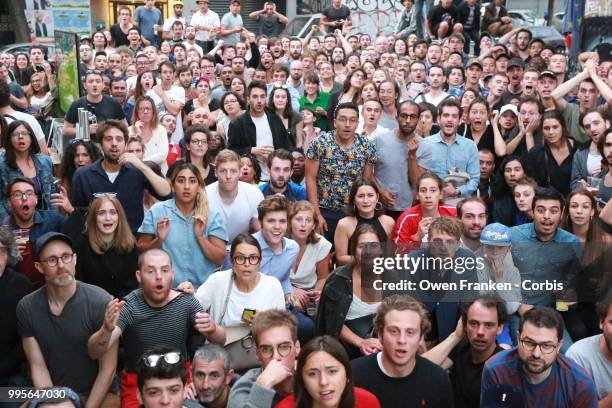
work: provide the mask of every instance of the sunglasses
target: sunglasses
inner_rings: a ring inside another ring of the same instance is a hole
[[[155,367],[159,364],[162,359],[168,364],[173,365],[179,363],[181,359],[181,353],[177,351],[172,351],[174,352],[170,352],[163,354],[151,354],[142,358],[144,363],[148,367]]]

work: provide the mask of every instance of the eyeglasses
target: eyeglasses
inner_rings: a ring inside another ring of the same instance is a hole
[[[410,120],[418,119],[419,117],[419,115],[413,114],[409,114],[401,113],[397,116],[401,119],[412,119]]]
[[[59,257],[55,256],[51,256],[45,260],[40,260],[40,262],[45,262],[48,266],[53,267],[57,266],[60,260],[65,265],[71,262],[74,258],[75,253],[70,253],[72,254],[64,254]]]
[[[292,342],[283,342],[276,346],[266,345],[260,345],[257,349],[261,356],[265,358],[273,358],[275,349],[281,357],[287,357],[291,351],[293,346]]]
[[[230,104],[237,103],[238,103],[238,100],[236,99],[226,99],[224,102],[224,106],[226,106]]]
[[[551,354],[558,346],[558,344],[544,343],[537,343],[531,340],[527,339],[521,339],[520,341],[524,348],[528,350],[529,351],[534,351],[536,347],[540,346],[539,347],[542,353],[547,354]]]
[[[93,193],[94,198],[108,197],[109,198],[115,198],[117,197],[117,193],[113,192],[95,192],[97,193]]]
[[[284,84],[276,84],[278,85],[274,85],[273,89],[288,89],[288,86]]]
[[[90,74],[95,74],[100,75],[102,74],[101,71],[100,71],[96,69],[90,69],[85,72],[85,76],[89,75]]]
[[[207,140],[203,140],[205,139],[201,140],[191,140],[190,144],[196,145],[199,146],[207,145],[208,144]]]
[[[36,196],[36,194],[34,191],[30,191],[24,192],[18,191],[16,192],[12,192],[10,195],[11,199],[20,200],[28,199],[32,198]]]
[[[181,358],[181,353],[177,351],[172,351],[174,352],[170,352],[163,354],[153,354],[143,357],[144,364],[148,367],[156,367],[162,359],[167,363],[172,365],[180,362]]]
[[[247,263],[247,260],[250,265],[255,265],[259,263],[261,259],[261,257],[256,255],[252,255],[247,257],[242,255],[238,255],[233,258],[234,262],[239,265],[243,265]]]
[[[14,138],[25,137],[31,136],[31,133],[27,131],[16,131],[12,133],[11,132],[11,136]]]

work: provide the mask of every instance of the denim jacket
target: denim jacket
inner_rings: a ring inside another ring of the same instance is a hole
[[[41,188],[42,202],[39,209],[46,210],[54,209],[51,206],[51,194],[59,192],[55,184],[54,186],[53,167],[52,161],[50,157],[42,154],[37,154],[32,157],[36,171],[36,175]],[[2,196],[0,208],[0,220],[12,212],[8,204],[6,194],[8,184],[17,177],[24,177],[23,172],[18,168],[14,169],[8,166],[3,155],[0,158],[0,198]]]

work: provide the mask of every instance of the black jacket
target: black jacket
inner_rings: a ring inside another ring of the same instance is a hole
[[[353,298],[352,264],[337,267],[328,277],[322,292],[317,315],[315,322],[315,331],[316,335],[321,335],[326,334],[338,337],[344,323]]]
[[[249,154],[252,147],[257,147],[257,142],[256,127],[248,111],[231,121],[228,130],[228,148],[235,151],[240,155]],[[290,139],[288,133],[281,120],[275,112],[266,107],[265,112],[272,133],[274,150],[282,148],[288,149],[294,145]]]

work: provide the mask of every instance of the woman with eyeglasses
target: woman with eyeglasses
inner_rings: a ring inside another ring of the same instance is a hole
[[[6,192],[8,184],[17,177],[25,177],[32,180],[35,186],[35,191],[38,197],[38,209],[52,209],[56,198],[51,195],[60,192],[54,183],[52,159],[48,156],[41,154],[39,145],[29,124],[25,121],[15,120],[9,124],[6,130],[2,135],[2,145],[5,150],[3,158],[0,162],[0,192]],[[9,208],[6,200],[2,200],[0,211],[1,219],[9,213]]]
[[[261,259],[261,248],[257,240],[249,234],[241,233],[233,239],[230,251],[231,269],[214,273],[196,292],[196,297],[217,324],[227,327],[250,323],[251,316],[244,315],[245,310],[249,309],[258,312],[270,309],[285,309],[285,298],[280,282],[274,277],[263,274],[259,270]]]
[[[363,82],[366,78],[366,75],[363,69],[357,69],[347,74],[342,91],[332,94],[328,110],[328,119],[333,128],[334,112],[339,103],[350,102],[357,103],[359,99],[362,86],[363,86]]]
[[[85,223],[85,230],[75,242],[75,253],[77,254],[76,277],[80,281],[101,287],[116,298],[122,298],[139,286],[134,273],[138,268],[138,255],[135,239],[131,231],[121,203],[114,195],[108,194],[97,197],[91,202]]]
[[[201,126],[193,126],[188,128],[184,136],[184,140],[187,148],[186,154],[184,159],[177,160],[167,172],[167,177],[171,179],[177,167],[185,163],[190,163],[198,169],[200,175],[204,181],[204,185],[208,185],[213,183],[218,180],[215,174],[214,165],[209,157],[209,142],[212,137],[211,132],[207,129]]]
[[[136,100],[131,122],[133,124],[128,128],[130,137],[139,136],[142,140],[145,146],[144,156],[143,161],[150,161],[158,164],[161,168],[164,175],[168,169],[166,161],[168,154],[169,147],[166,129],[159,122],[156,106],[152,98],[148,96],[142,96]]]
[[[301,121],[301,115],[293,110],[291,102],[291,98],[287,86],[283,84],[277,84],[273,86],[268,102],[268,107],[274,111],[281,120],[293,144],[295,144],[296,134],[296,127]]]
[[[220,108],[221,112],[218,113],[216,128],[219,135],[226,141],[227,139],[229,125],[232,120],[244,113],[246,107],[244,102],[244,98],[237,93],[232,91],[228,91],[220,98]]]
[[[348,354],[340,342],[332,336],[324,335],[311,340],[301,349],[298,357],[295,377],[293,394],[288,396],[279,402],[276,408],[316,408],[320,407],[339,408],[380,408],[380,404],[376,396],[365,389],[354,387],[352,370]]]
[[[382,350],[382,346],[379,340],[373,337],[373,317],[378,306],[378,302],[370,302],[362,300],[362,287],[361,283],[362,271],[362,263],[381,243],[378,232],[372,225],[362,224],[357,227],[349,242],[348,248],[353,260],[349,263],[338,267],[328,276],[322,292],[315,322],[315,330],[318,335],[327,334],[339,338],[352,358],[362,355],[369,355]]]
[[[174,285],[186,291],[199,286],[207,279],[224,260],[226,249],[227,231],[221,220],[221,214],[209,207],[201,173],[193,163],[182,163],[176,165],[170,179],[174,198],[154,204],[146,213],[142,224],[138,231],[140,235],[138,246],[141,251],[161,247],[171,255],[175,272]]]
[[[336,261],[338,265],[343,265],[354,261],[353,257],[348,253],[348,244],[352,235],[358,226],[362,224],[370,224],[378,232],[380,242],[386,242],[391,236],[395,223],[393,218],[385,214],[384,207],[379,199],[380,197],[379,192],[375,185],[365,179],[358,179],[353,183],[349,197],[349,201],[345,209],[346,216],[339,221],[334,237],[334,243],[336,254]]]
[[[69,196],[71,188],[72,177],[77,169],[90,164],[96,161],[102,157],[102,154],[99,148],[92,142],[88,140],[78,139],[74,139],[65,148],[60,167],[60,184],[66,191]]]

